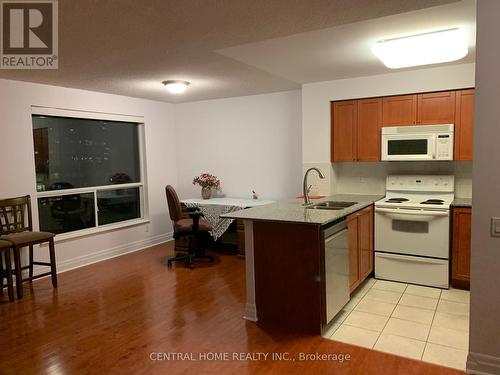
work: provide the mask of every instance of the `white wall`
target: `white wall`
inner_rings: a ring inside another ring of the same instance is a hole
[[[145,117],[145,136],[149,206],[151,223],[114,231],[97,234],[57,243],[56,248],[59,270],[63,270],[153,244],[165,241],[172,232],[171,223],[168,217],[164,191],[165,184],[177,182],[175,139],[172,105],[164,103],[107,94],[6,80],[0,80],[0,171],[2,178],[0,182],[0,198],[30,194],[33,198],[36,194],[34,166],[31,110],[30,106],[35,105],[80,110],[141,116]]]
[[[301,96],[299,90],[285,92],[196,102],[176,105],[174,109],[176,129],[178,170],[178,189],[180,197],[200,197],[200,187],[192,185],[193,177],[203,172],[215,174],[221,179],[222,193],[234,197],[251,197],[251,191],[255,190],[261,198],[280,199],[293,197],[301,191]]]
[[[468,372],[475,374],[500,374],[500,325],[498,320],[500,315],[500,237],[492,237],[490,233],[490,221],[492,217],[500,217],[500,175],[498,166],[500,159],[500,107],[498,102],[500,97],[500,76],[497,71],[500,64],[500,50],[498,46],[498,35],[500,35],[500,24],[497,17],[500,12],[500,1],[479,0],[477,4],[477,77],[474,146],[473,199],[471,265],[471,297],[469,355],[467,365]]]
[[[365,193],[374,186],[374,190],[378,192],[383,184],[387,174],[396,171],[416,168],[424,173],[439,173],[444,167],[426,163],[430,168],[415,167],[412,163],[400,163],[396,166],[392,163],[374,163],[367,166],[350,163],[343,165],[339,163],[330,164],[330,101],[338,100],[444,90],[474,87],[474,64],[457,65],[399,72],[381,75],[338,80],[307,84],[303,85],[302,94],[302,159],[305,166],[317,166],[325,172],[329,178],[325,181],[315,181],[320,193],[326,194],[349,191],[353,193]],[[460,196],[470,196],[471,166],[464,164],[457,167],[451,163],[445,170],[460,170],[457,177],[461,186]],[[369,179],[363,181],[363,177],[369,177]],[[348,173],[347,177],[342,175]]]

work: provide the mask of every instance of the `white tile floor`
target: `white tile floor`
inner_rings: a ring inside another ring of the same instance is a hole
[[[469,292],[456,289],[445,290],[382,280],[368,279],[353,294],[350,301],[336,317],[325,337],[331,339],[415,359],[464,370],[467,358],[469,327]]]

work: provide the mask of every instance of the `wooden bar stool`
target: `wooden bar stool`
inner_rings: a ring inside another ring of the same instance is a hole
[[[25,196],[0,200],[0,240],[4,240],[10,242],[13,250],[15,268],[14,273],[16,277],[16,287],[17,295],[20,300],[23,296],[23,281],[28,281],[31,283],[33,279],[51,275],[53,288],[57,288],[57,281],[54,239],[55,234],[48,232],[33,231],[32,223],[31,202],[30,195]],[[33,256],[33,246],[45,242],[49,243],[49,252],[50,262],[44,262],[34,261]],[[22,267],[20,254],[23,247],[29,247],[29,265]],[[50,266],[50,272],[47,272],[33,276],[33,269],[34,265]],[[21,272],[26,269],[29,269],[29,277],[23,280]]]
[[[12,272],[11,258],[10,253],[12,244],[6,241],[0,240],[0,291],[4,292],[3,291],[4,285],[4,278],[8,279],[7,280],[7,284],[9,300],[12,302],[14,299]],[[3,268],[3,262],[2,253],[5,258],[5,271]]]

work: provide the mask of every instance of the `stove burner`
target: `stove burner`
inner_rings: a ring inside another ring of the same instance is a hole
[[[429,199],[427,200],[422,202],[419,204],[423,204],[438,205],[443,205],[444,201],[440,199]]]
[[[400,203],[408,201],[408,199],[406,198],[391,198],[384,202],[391,203]]]

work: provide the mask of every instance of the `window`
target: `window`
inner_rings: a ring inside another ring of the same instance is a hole
[[[128,121],[126,116],[106,116],[95,114],[95,118],[85,111],[80,118],[79,112],[47,109],[34,109],[32,117],[39,226],[41,230],[59,234],[84,230],[91,231],[96,228],[122,224],[126,225],[145,217],[145,203],[142,164],[142,122]]]

